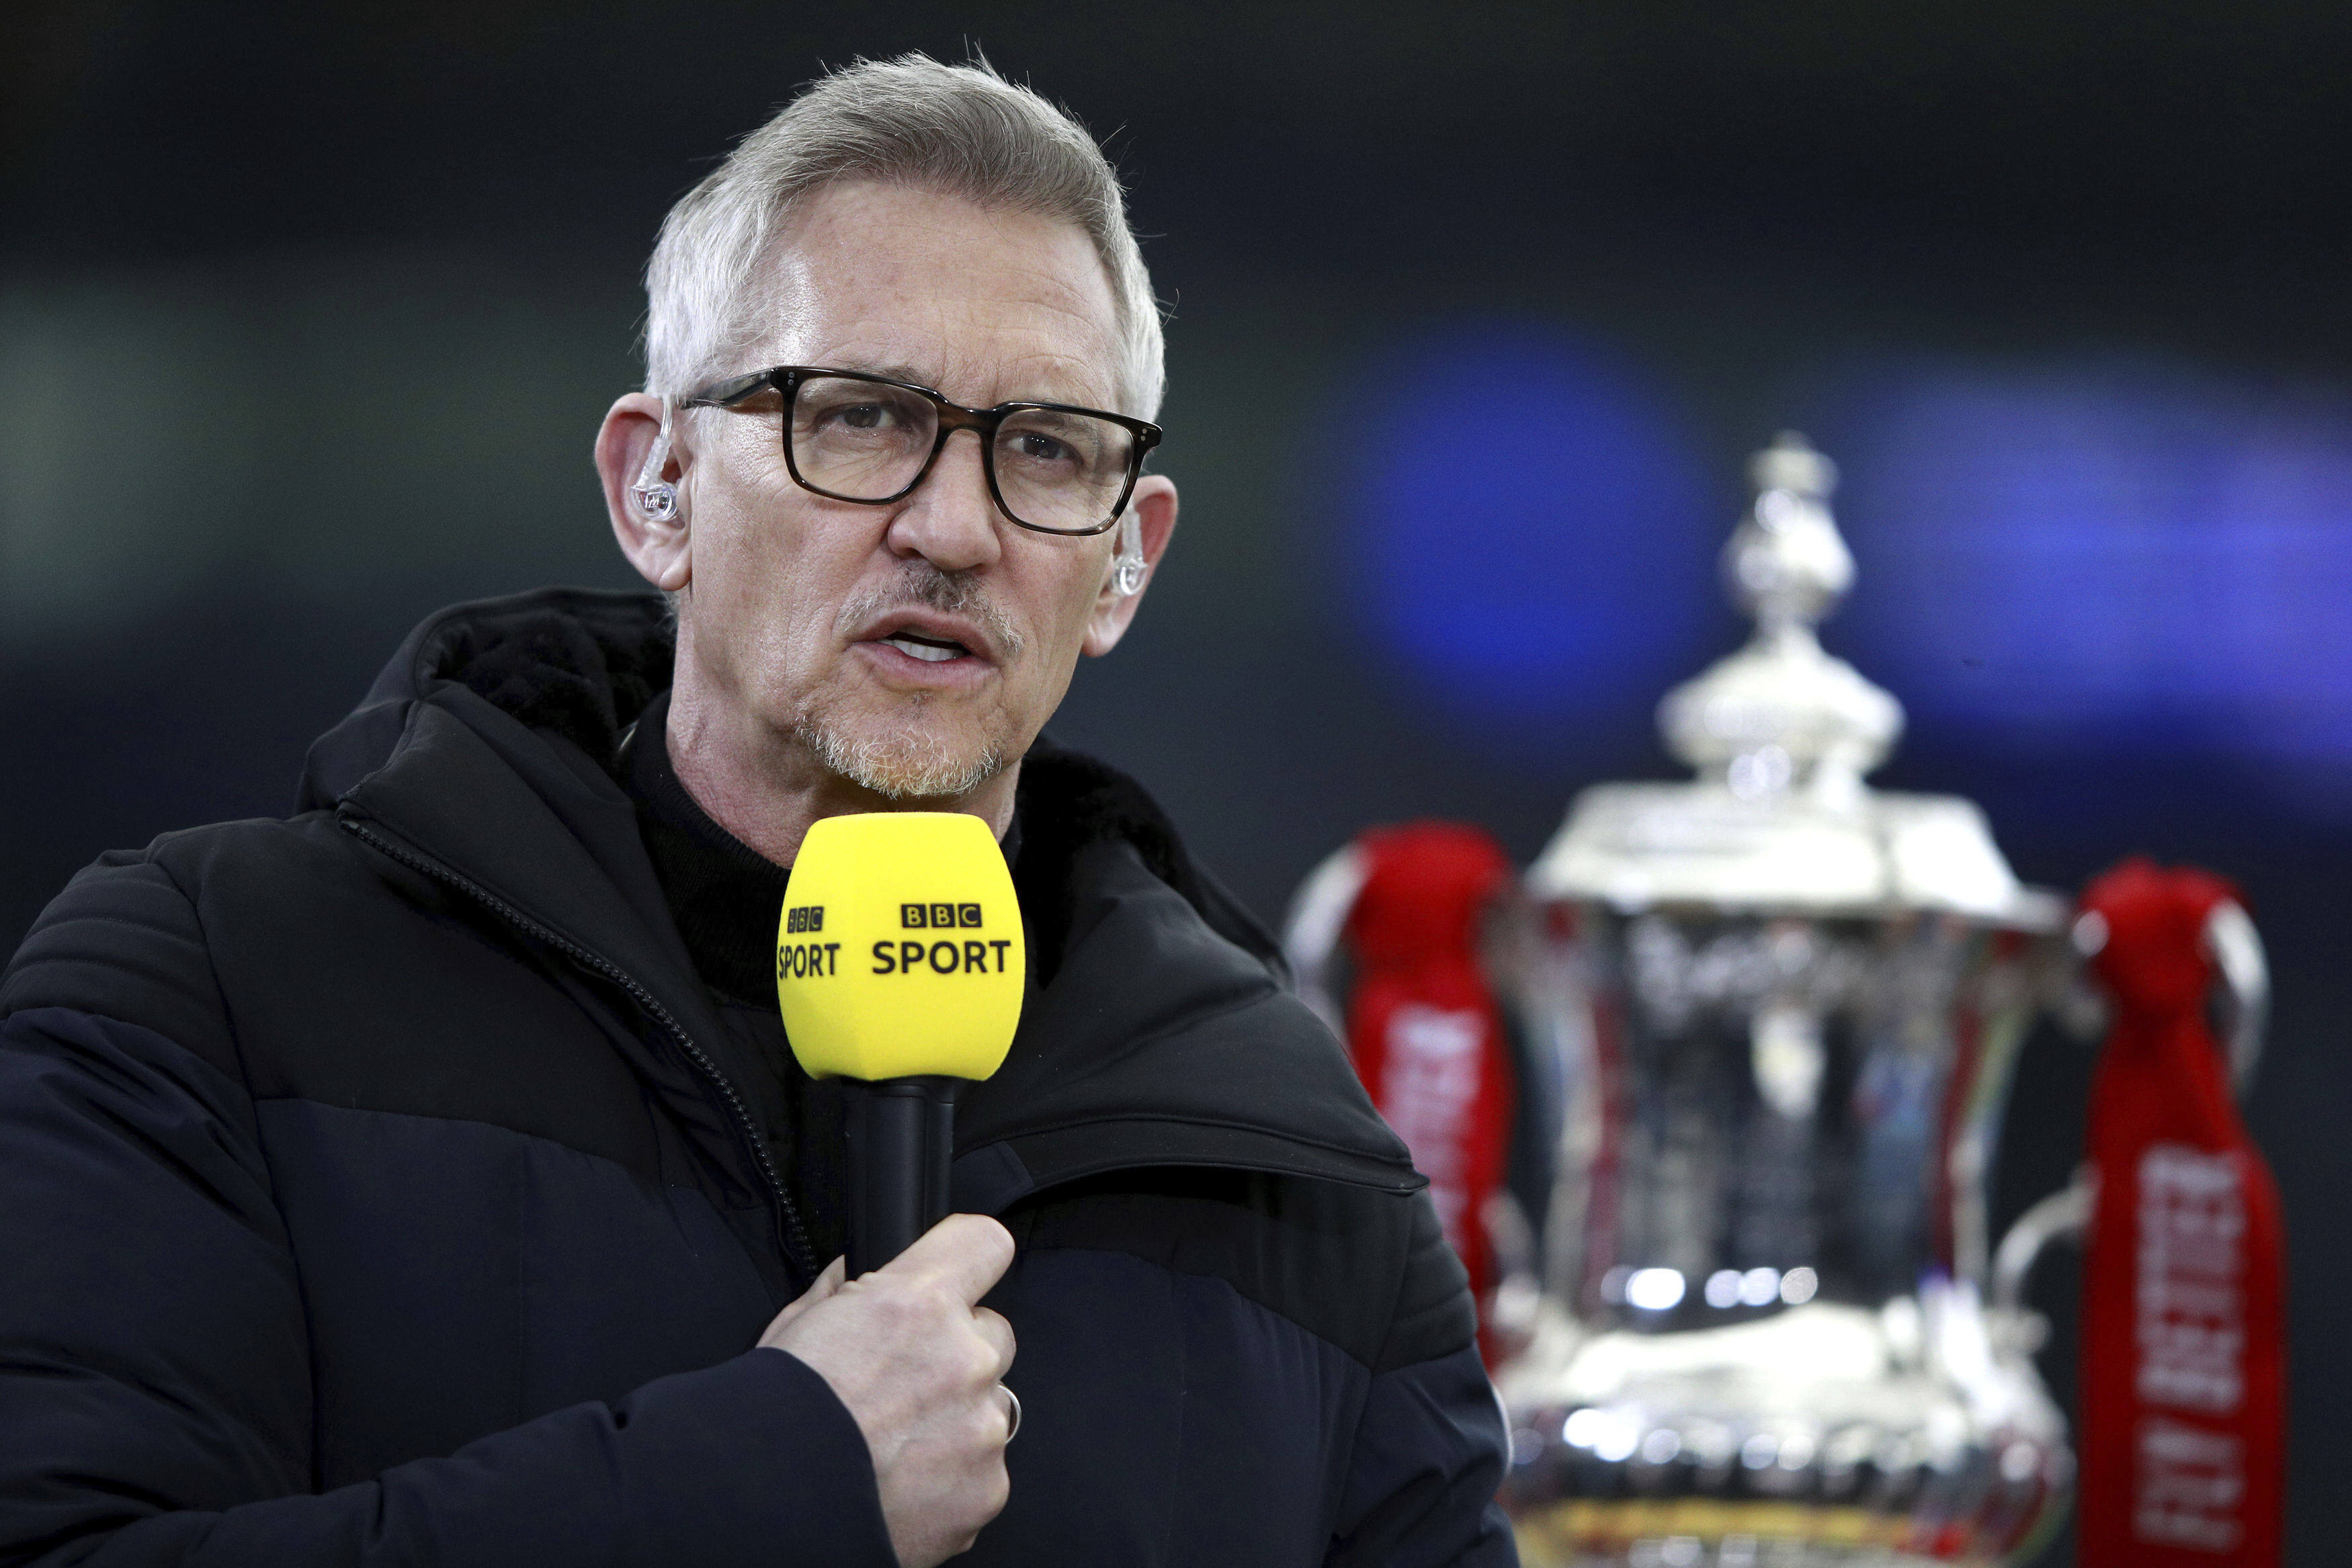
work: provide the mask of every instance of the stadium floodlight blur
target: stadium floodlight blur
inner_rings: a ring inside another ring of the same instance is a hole
[[[1895,684],[1921,724],[1974,748],[2013,754],[2082,752],[2237,759],[2289,809],[2342,820],[2352,808],[2352,401],[2339,390],[2271,387],[2158,364],[2048,361],[2022,365],[1921,361],[1854,379],[1845,417],[1830,419],[1848,475],[1841,515],[1871,563],[1872,587],[1843,625],[1846,640]]]
[[[1469,323],[1430,331],[1381,353],[1374,374],[1347,386],[1335,420],[1342,459],[1328,470],[1353,476],[1334,522],[1357,538],[1349,608],[1380,652],[1399,664],[1411,690],[1471,739],[1517,753],[1568,750],[1580,743],[1576,722],[1642,702],[1693,658],[1706,612],[1678,587],[1704,570],[1714,542],[1696,520],[1707,517],[1696,449],[1675,410],[1633,363],[1538,322]]]

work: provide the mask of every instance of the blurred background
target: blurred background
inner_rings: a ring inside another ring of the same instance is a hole
[[[1837,507],[1861,580],[1824,641],[1904,699],[1912,723],[1879,784],[1972,795],[2025,878],[2064,890],[2133,849],[2215,867],[2246,888],[2277,972],[2273,1047],[2249,1110],[2287,1196],[2294,1308],[2291,1560],[2336,1563],[2352,1439],[2352,1345],[2335,1328],[2352,1285],[2348,872],[2352,861],[2352,9],[2171,3],[1382,5],[694,5],[459,0],[265,5],[16,3],[0,17],[0,952],[79,864],[184,824],[286,810],[306,743],[352,703],[411,623],[443,602],[558,580],[625,586],[587,459],[602,410],[636,382],[642,260],[667,206],[801,81],[855,55],[977,47],[1111,138],[1171,323],[1164,468],[1182,485],[1183,527],[1134,637],[1078,678],[1056,730],[1144,778],[1215,870],[1271,922],[1306,869],[1366,823],[1431,814],[1480,821],[1526,861],[1585,783],[1674,774],[1652,727],[1656,698],[1738,639],[1714,561],[1745,497],[1744,458],[1781,427],[1801,428],[1846,471]],[[2089,1051],[2049,1030],[2027,1052],[2003,1149],[1998,1218],[2062,1182],[2079,1154]],[[1466,476],[1446,459],[1454,413],[1466,405],[1520,432],[1524,470]],[[2045,1268],[2036,1292],[2061,1324],[2044,1367],[2071,1389],[2072,1260]]]

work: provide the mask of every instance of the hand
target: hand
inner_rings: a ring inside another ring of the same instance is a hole
[[[902,1568],[929,1568],[969,1548],[1010,1496],[1003,1450],[1009,1431],[1009,1404],[996,1387],[1014,1357],[1013,1330],[999,1313],[975,1305],[1013,1261],[1014,1248],[1006,1228],[985,1216],[950,1215],[888,1264],[856,1281],[845,1281],[845,1263],[838,1258],[806,1292],[778,1313],[758,1343],[793,1354],[823,1376],[856,1420],[871,1454],[890,1538]]]

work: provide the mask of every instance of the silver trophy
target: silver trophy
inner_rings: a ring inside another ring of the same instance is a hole
[[[1748,644],[1665,697],[1660,725],[1695,781],[1589,789],[1526,879],[1535,918],[1515,966],[1527,1012],[1561,1075],[1558,1186],[1532,1280],[1492,1302],[1521,1346],[1496,1373],[1514,1435],[1505,1497],[1527,1563],[1679,1568],[2018,1561],[2062,1518],[2074,1469],[2063,1419],[2030,1359],[2043,1326],[2017,1299],[2036,1251],[2084,1222],[2088,1197],[2071,1189],[2032,1209],[1999,1249],[1988,1245],[1985,1191],[2012,1061],[2036,1010],[2066,996],[2076,963],[2063,900],[2020,884],[1969,801],[1872,789],[1864,780],[1901,731],[1899,703],[1821,646],[1813,629],[1851,585],[1854,566],[1828,511],[1834,466],[1791,434],[1753,460],[1757,497],[1723,558],[1730,590],[1757,622]],[[2261,954],[2242,913],[2213,937],[2231,975],[2242,1069],[2260,1023]]]

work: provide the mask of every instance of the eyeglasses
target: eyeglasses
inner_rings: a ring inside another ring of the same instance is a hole
[[[900,500],[923,482],[952,432],[970,428],[981,440],[983,468],[992,498],[1008,520],[1036,532],[1074,536],[1097,535],[1115,526],[1129,497],[1146,455],[1162,438],[1160,426],[1122,415],[1073,405],[1021,402],[980,410],[955,404],[932,389],[871,375],[817,367],[782,366],[720,382],[684,398],[678,405],[739,412],[779,412],[786,465],[795,482],[815,494],[847,502],[877,506]]]

